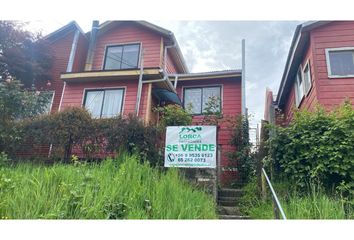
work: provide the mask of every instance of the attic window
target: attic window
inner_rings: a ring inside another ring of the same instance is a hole
[[[300,67],[296,75],[295,84],[295,99],[296,107],[299,107],[302,100],[304,96],[304,82],[302,78],[301,69]]]
[[[336,48],[326,49],[326,58],[327,64],[328,76],[333,78],[346,77],[353,77],[354,75],[354,47],[344,47],[342,48]]]
[[[107,46],[106,49],[104,63],[104,70],[123,69],[128,69],[137,68],[139,60],[140,44],[125,44],[127,45],[123,45]]]

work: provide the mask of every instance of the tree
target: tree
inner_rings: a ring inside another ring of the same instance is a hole
[[[0,83],[11,77],[20,80],[26,88],[30,88],[32,85],[37,86],[43,83],[50,81],[50,71],[53,61],[53,56],[47,41],[43,40],[40,34],[34,34],[23,29],[24,24],[13,21],[0,21]]]
[[[9,80],[9,79],[3,82],[0,82],[0,152],[3,151],[8,150],[11,144],[16,142],[19,138],[20,134],[16,124],[18,120],[33,117],[39,114],[44,113],[47,109],[48,103],[50,96],[45,93],[41,93],[34,91],[30,91],[23,89],[22,85],[19,81],[15,80]]]

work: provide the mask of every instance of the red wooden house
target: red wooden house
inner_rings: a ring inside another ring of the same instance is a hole
[[[84,33],[76,22],[72,22],[45,37],[51,44],[55,57],[54,66],[52,72],[52,84],[46,89],[54,92],[51,110],[53,112],[62,110],[70,106],[82,106],[89,110],[94,118],[105,118],[120,115],[135,114],[147,123],[155,123],[159,120],[157,113],[151,110],[161,102],[168,103],[175,103],[187,106],[192,103],[193,121],[196,125],[201,123],[206,102],[211,97],[217,97],[221,99],[219,107],[224,116],[236,116],[241,114],[241,70],[233,70],[198,73],[189,73],[183,56],[173,33],[165,29],[144,21],[109,21],[100,25],[94,20],[91,32]],[[218,141],[221,160],[219,164],[220,170],[225,172],[222,176],[225,181],[235,174],[235,170],[228,170],[228,159],[226,155],[230,147],[229,142],[231,135],[225,126],[221,126],[218,132]]]
[[[323,105],[326,109],[330,109],[342,103],[345,99],[349,99],[354,105],[354,21],[317,21],[315,22],[307,22],[297,26],[291,45],[278,93],[274,102],[268,99],[273,99],[271,91],[267,92],[267,100],[265,111],[265,120],[287,125],[292,120],[294,107],[295,108],[312,110],[316,104]],[[283,114],[283,119],[278,118],[280,114]]]

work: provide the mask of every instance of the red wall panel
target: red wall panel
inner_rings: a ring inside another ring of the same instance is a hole
[[[124,23],[114,28],[100,36],[99,35],[97,39],[93,62],[92,70],[102,70],[106,45],[110,45],[130,43],[142,43],[143,48],[144,60],[144,67],[160,67],[160,61],[161,39],[160,36],[145,29],[144,28],[133,23]]]

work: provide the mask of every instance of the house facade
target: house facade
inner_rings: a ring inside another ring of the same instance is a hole
[[[293,117],[294,109],[306,109],[311,110],[318,104],[323,105],[327,110],[339,105],[348,98],[354,105],[354,21],[318,21],[314,22],[308,22],[298,25],[295,31],[289,52],[280,86],[277,95],[273,99],[273,93],[268,89],[266,95],[265,118],[268,122],[285,125],[289,124]]]
[[[152,111],[154,107],[170,103],[185,106],[192,106],[193,124],[201,124],[208,99],[214,97],[220,100],[219,109],[224,116],[233,117],[240,115],[242,111],[241,81],[242,75],[242,70],[232,70],[198,73],[190,73],[177,42],[172,32],[144,21],[110,21],[100,24],[94,20],[91,32],[84,33],[76,22],[72,22],[45,37],[50,42],[54,55],[51,84],[44,86],[45,90],[54,92],[51,107],[51,112],[61,111],[68,107],[84,107],[96,118],[107,118],[122,115],[135,114],[145,122],[155,124],[158,120],[158,113]],[[218,127],[219,167],[222,182],[226,184],[237,175],[235,170],[228,168],[229,164],[227,153],[233,149],[229,143],[231,136],[230,131],[224,123]]]

